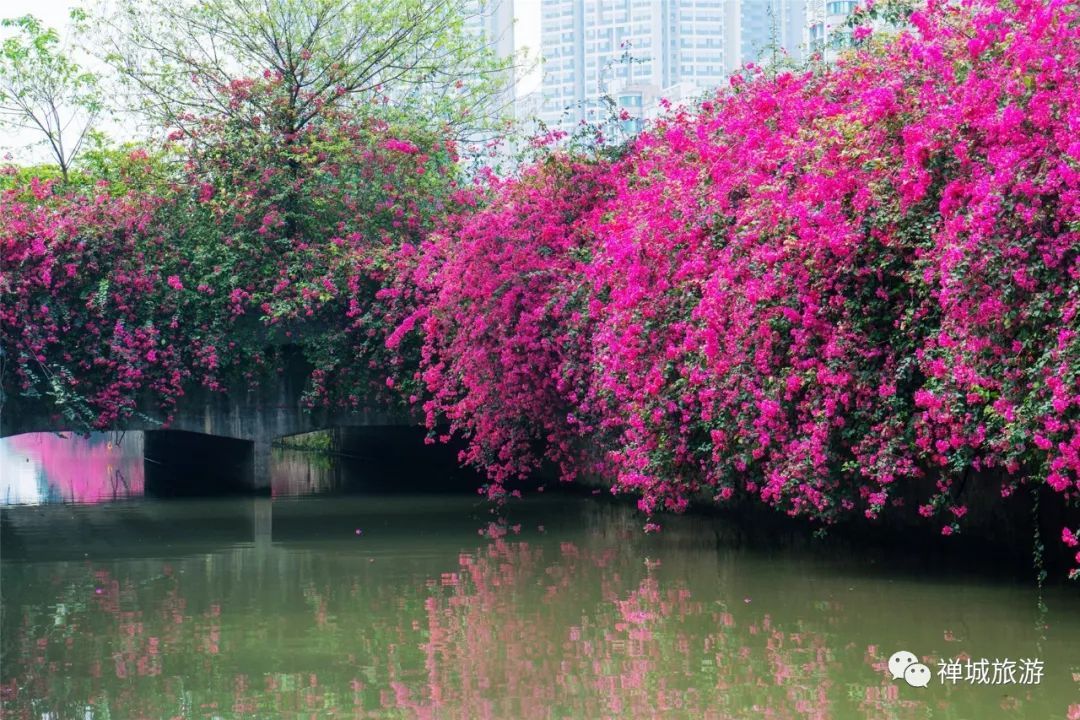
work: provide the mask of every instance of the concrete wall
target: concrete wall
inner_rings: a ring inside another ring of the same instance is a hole
[[[167,427],[163,413],[155,407],[152,397],[140,405],[140,411],[113,429],[146,432],[147,486],[189,495],[213,487],[229,492],[239,477],[242,489],[268,491],[270,484],[270,443],[282,437],[333,428],[417,425],[407,412],[375,408],[350,412],[338,409],[307,409],[301,399],[311,368],[297,355],[287,356],[283,373],[262,383],[257,390],[239,389],[228,392],[212,392],[196,387],[181,399]],[[0,438],[31,432],[85,431],[89,428],[76,426],[57,408],[37,399],[5,397],[0,408]],[[200,457],[214,457],[214,463],[199,463]],[[164,480],[167,473],[174,473],[171,481]]]

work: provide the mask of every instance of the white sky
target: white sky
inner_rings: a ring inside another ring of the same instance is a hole
[[[530,61],[535,61],[539,58],[541,34],[541,0],[514,0],[514,6],[516,18],[515,29],[515,49],[519,51],[524,48],[528,48]],[[516,91],[517,96],[521,97],[537,89],[542,79],[542,73],[538,63],[534,70],[519,82]]]
[[[28,14],[33,14],[49,26],[62,30],[67,23],[70,8],[87,4],[68,0],[0,0],[0,17],[16,17]],[[540,34],[540,0],[513,0],[518,21],[515,28],[515,43],[518,48],[527,47],[535,52],[539,50]]]
[[[68,0],[0,0],[0,17],[16,17],[28,14],[33,14],[43,21],[46,25],[60,29],[66,25],[69,9],[77,4]]]

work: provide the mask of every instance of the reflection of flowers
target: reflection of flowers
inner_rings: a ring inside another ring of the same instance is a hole
[[[732,590],[725,601],[703,601],[677,557],[644,564],[640,548],[615,533],[569,542],[536,545],[500,537],[412,574],[399,567],[390,572],[348,555],[332,558],[283,551],[275,560],[277,579],[272,599],[257,588],[255,548],[172,561],[148,572],[145,565],[94,567],[76,564],[64,569],[56,595],[40,605],[23,604],[0,681],[5,717],[80,716],[86,704],[108,708],[113,717],[174,717],[178,695],[207,715],[275,717],[389,716],[456,718],[549,718],[554,707],[567,717],[832,718],[851,710],[866,718],[924,716],[927,702],[901,698],[894,683],[840,684],[852,668],[885,667],[877,646],[857,647],[837,636],[836,627],[847,614],[839,602],[813,603],[799,621],[781,621],[763,609],[773,601],[756,591],[751,605],[740,601],[745,589]],[[56,599],[66,608],[62,625],[56,625]],[[51,568],[47,580],[34,579],[40,587],[56,582]]]
[[[48,486],[50,495],[70,502],[94,503],[142,495],[144,471],[140,433],[125,434],[118,443],[113,434],[95,433],[88,437],[47,433],[32,433],[0,440],[8,445],[14,457],[29,460],[38,470],[39,475]],[[0,475],[13,470],[0,467]]]

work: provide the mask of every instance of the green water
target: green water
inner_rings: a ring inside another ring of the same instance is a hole
[[[486,532],[492,514],[475,496],[357,495],[158,501],[143,498],[95,505],[51,504],[2,508],[2,644],[0,700],[3,718],[63,719],[148,718],[1080,718],[1080,599],[1074,586],[1044,592],[1045,610],[1034,587],[977,576],[919,573],[850,553],[746,546],[705,518],[668,520],[659,536],[641,533],[642,519],[623,506],[582,498],[535,495],[509,509],[505,536]],[[938,660],[959,657],[1041,661],[1040,682],[998,684],[942,683]],[[891,678],[885,663],[895,650],[911,650],[934,671],[931,684],[923,689]]]

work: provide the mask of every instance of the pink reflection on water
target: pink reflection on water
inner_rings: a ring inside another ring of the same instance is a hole
[[[555,558],[537,546],[497,538],[487,547],[459,557],[459,570],[429,581],[425,603],[424,682],[420,683],[394,666],[387,668],[392,689],[379,695],[383,710],[403,713],[410,717],[517,718],[550,717],[552,707],[571,703],[576,717],[672,717],[735,718],[752,706],[762,717],[826,720],[834,709],[833,684],[828,674],[834,670],[826,638],[818,633],[798,633],[775,628],[771,616],[747,613],[738,627],[731,614],[717,611],[693,597],[686,583],[661,581],[650,568],[634,582],[621,574],[632,571],[614,548],[596,548],[563,542]]]
[[[133,575],[129,566],[110,568],[77,563],[44,607],[24,606],[13,628],[12,655],[0,680],[0,711],[13,718],[81,717],[85,706],[110,707],[113,717],[173,718],[178,695],[185,695],[193,717],[520,719],[560,717],[832,720],[836,718],[925,718],[934,708],[952,718],[948,698],[908,693],[876,669],[883,649],[854,642],[830,630],[844,614],[839,604],[798,617],[778,618],[738,599],[697,598],[686,580],[691,564],[670,576],[648,569],[628,546],[601,547],[589,542],[546,547],[500,539],[465,552],[439,569],[396,584],[356,563],[348,577],[324,574],[317,563],[273,560],[285,587],[300,588],[298,599],[265,607],[278,615],[251,612],[253,583],[232,581],[237,568],[252,567],[234,555],[183,559]],[[1025,700],[987,698],[1011,717],[1033,717]],[[1080,712],[1070,705],[1068,720],[1080,720]],[[979,712],[963,717],[1001,717]]]
[[[72,434],[30,433],[0,440],[0,502],[33,504],[54,501],[82,503],[95,503],[142,495],[144,487],[142,434],[93,433],[89,438]]]

